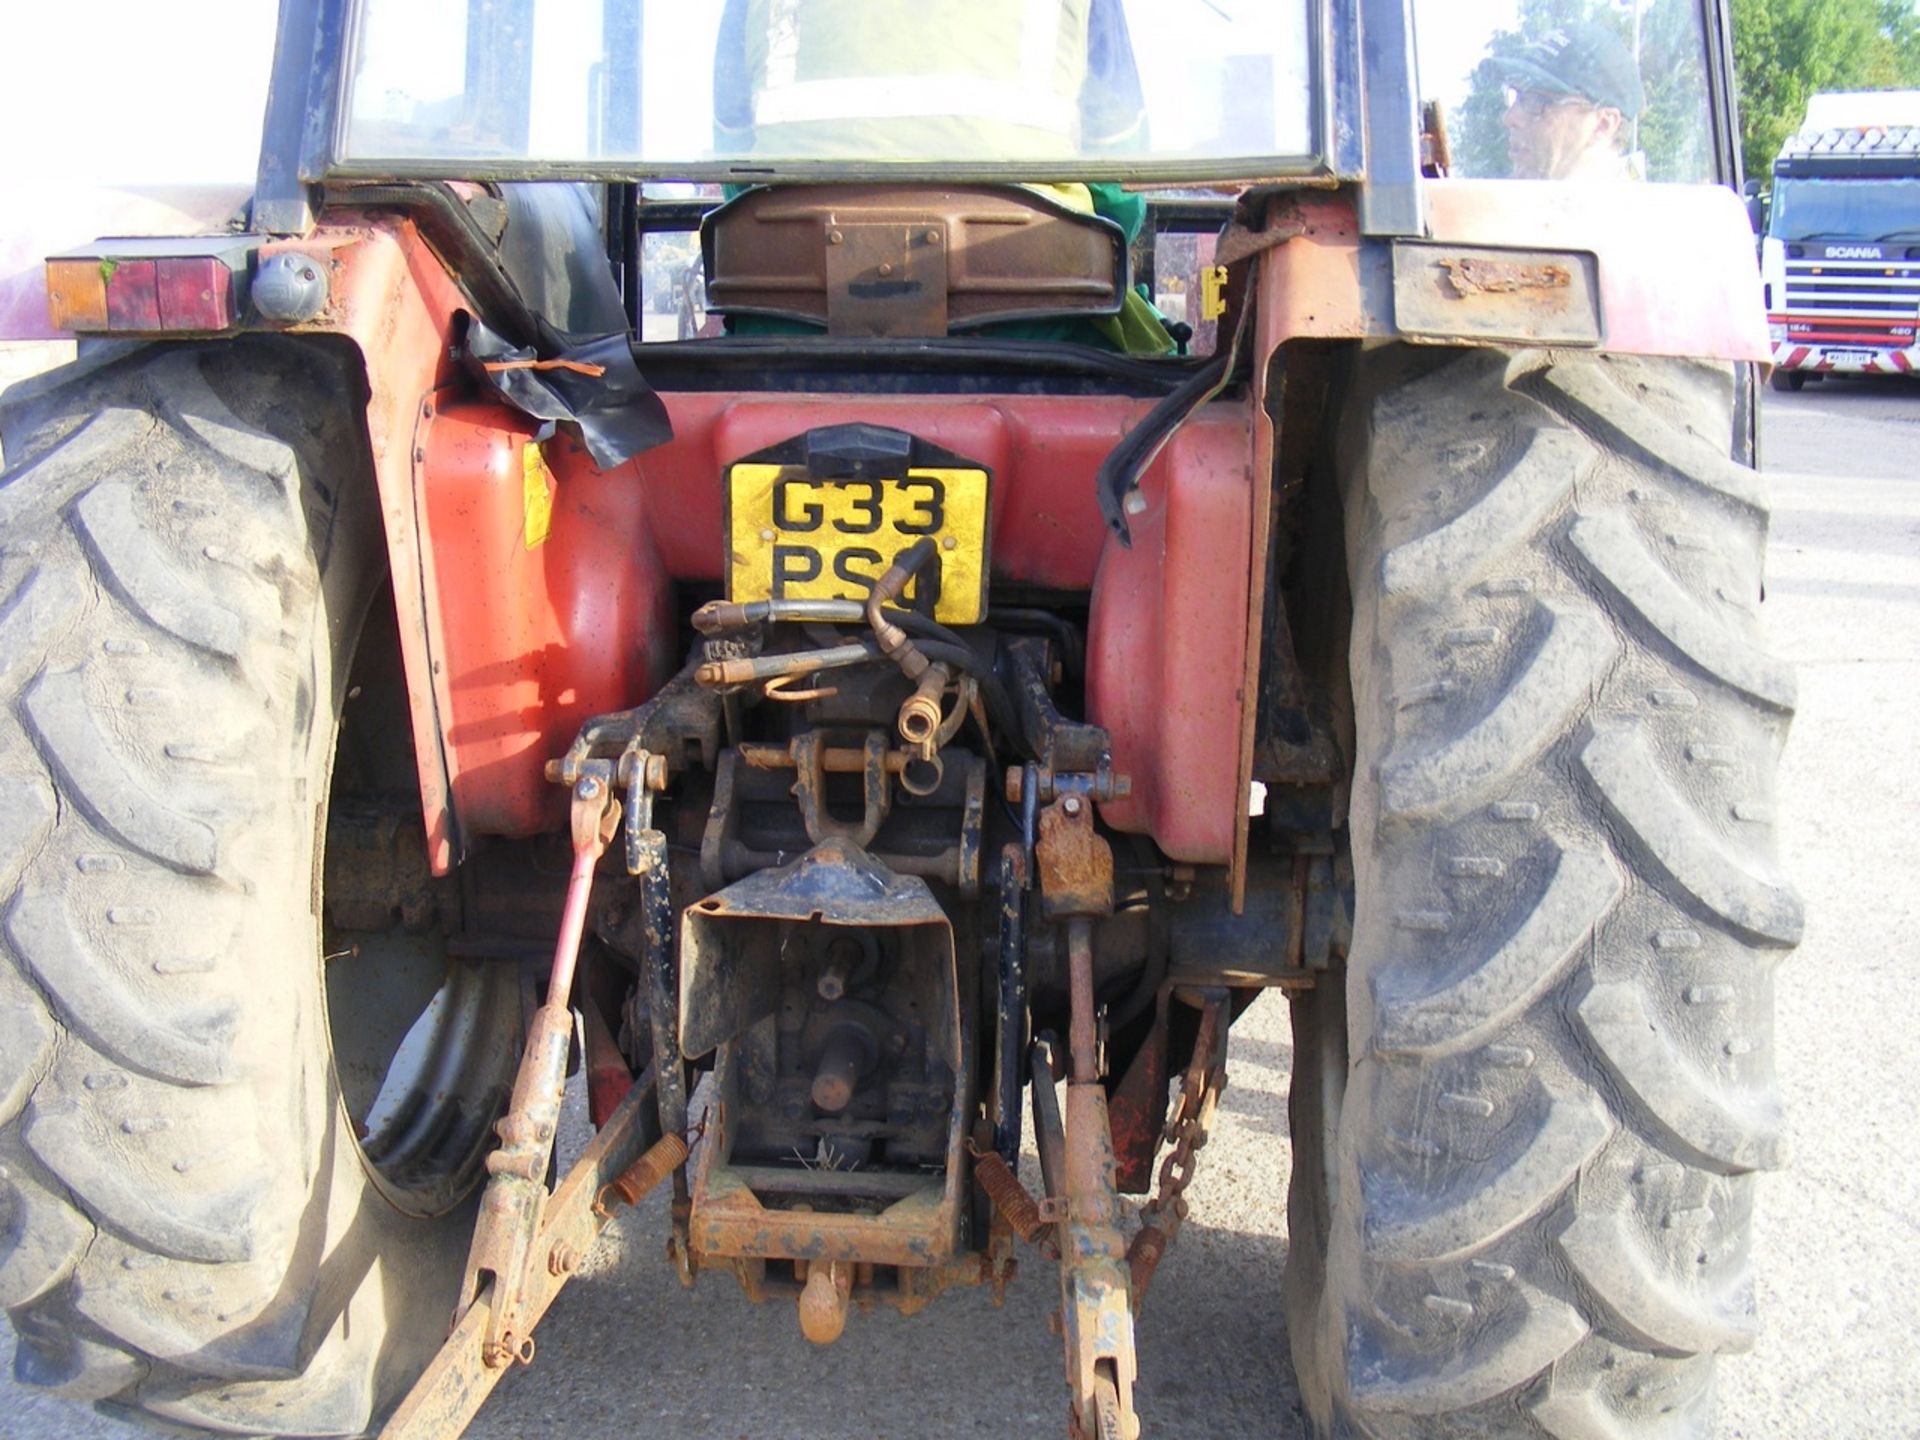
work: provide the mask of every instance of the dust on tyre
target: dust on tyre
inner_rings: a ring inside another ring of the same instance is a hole
[[[474,1153],[423,1141],[419,1129],[473,1118],[406,1110],[403,1095],[348,1118],[332,1061],[321,975],[320,834],[349,659],[385,567],[356,385],[342,350],[246,340],[222,346],[157,348],[10,393],[1,419],[10,469],[0,481],[0,687],[8,704],[0,724],[0,931],[0,1295],[18,1332],[17,1379],[175,1425],[231,1433],[355,1435],[369,1427],[441,1340],[469,1228],[456,1205]],[[515,1010],[460,995],[446,1004],[495,1065],[458,1065],[431,1016],[401,1027],[427,1058],[412,1079],[458,1074],[481,1109],[511,1063]],[[392,1132],[412,1170],[363,1155],[355,1127]]]
[[[1759,478],[1731,460],[1733,380],[1729,367],[1615,357],[1385,352],[1364,362],[1341,456],[1355,612],[1351,654],[1358,748],[1351,821],[1357,913],[1342,995],[1305,1008],[1294,1130],[1304,1136],[1291,1207],[1308,1282],[1288,1286],[1290,1325],[1304,1397],[1321,1434],[1385,1436],[1700,1436],[1709,1428],[1714,1356],[1750,1344],[1755,1328],[1747,1253],[1754,1173],[1779,1163],[1782,1139],[1772,1054],[1772,967],[1800,937],[1801,906],[1774,864],[1774,771],[1795,698],[1791,674],[1765,653],[1756,621],[1767,514]]]

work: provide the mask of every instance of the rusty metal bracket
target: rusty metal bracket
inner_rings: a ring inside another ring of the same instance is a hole
[[[712,768],[720,746],[722,701],[695,681],[704,655],[703,651],[638,708],[596,716],[585,723],[565,755],[548,762],[545,773],[549,782],[575,784],[589,761],[608,758],[617,762],[615,779],[626,789],[664,790],[670,770],[695,758],[704,768]],[[638,776],[626,773],[632,755],[643,746],[649,756]]]
[[[835,337],[922,337],[946,335],[948,325],[948,252],[943,224],[863,223],[828,220],[824,237],[828,335]]]
[[[955,885],[967,900],[980,893],[988,766],[982,757],[965,755],[923,763],[907,749],[884,749],[885,731],[868,730],[860,747],[824,744],[810,731],[787,744],[747,742],[721,752],[701,848],[701,876],[711,891],[757,872],[790,863],[798,852],[785,848],[757,848],[742,837],[742,808],[749,800],[770,798],[758,778],[766,772],[795,771],[790,787],[811,843],[843,839],[859,846],[896,872]],[[934,852],[925,848],[926,826],[891,850],[879,844],[892,811],[893,783],[914,797],[937,797],[942,808],[958,805],[959,824],[954,843]],[[837,819],[827,811],[822,785],[825,776],[858,775],[862,779],[863,811],[860,822]],[[859,844],[869,824],[873,825],[874,841]]]
[[[1592,252],[1569,250],[1521,250],[1487,247],[1440,246],[1431,242],[1396,240],[1391,255],[1395,326],[1414,343],[1502,343],[1595,348],[1606,337],[1596,257]]]
[[[891,791],[887,767],[888,744],[884,731],[870,730],[862,745],[863,817],[858,824],[836,820],[828,814],[824,795],[825,745],[819,731],[807,731],[793,738],[791,752],[796,772],[795,794],[809,838],[816,846],[830,839],[842,839],[863,850],[870,846],[891,809]]]
[[[1055,921],[1106,914],[1113,908],[1113,860],[1110,845],[1094,831],[1091,802],[1069,793],[1039,813],[1036,868],[1041,891],[1042,916]]]
[[[623,751],[615,767],[615,779],[627,792],[624,834],[626,870],[630,876],[640,876],[654,860],[656,849],[664,854],[664,842],[657,847],[648,837],[658,835],[653,823],[654,796],[666,788],[668,780],[667,757],[647,751],[640,737],[635,737]]]
[[[1111,769],[1111,736],[1104,728],[1082,721],[1070,720],[1060,713],[1052,691],[1060,668],[1050,641],[1027,637],[1013,639],[1004,646],[1010,675],[1009,689],[1019,725],[1033,754],[1038,757],[1038,773],[1050,782],[1053,773],[1094,773]],[[1045,793],[1041,798],[1051,800],[1055,796]]]
[[[543,1222],[528,1244],[528,1254],[541,1260],[528,1273],[519,1306],[524,1358],[532,1358],[531,1333],[611,1218],[616,1203],[635,1200],[673,1168],[662,1152],[685,1154],[685,1142],[675,1135],[656,1141],[653,1082],[650,1070],[636,1083],[546,1203]],[[449,1338],[380,1433],[380,1440],[449,1440],[463,1432],[509,1367],[489,1362],[487,1337],[494,1328],[498,1290],[491,1283],[460,1318]],[[643,1167],[644,1186],[619,1183]]]

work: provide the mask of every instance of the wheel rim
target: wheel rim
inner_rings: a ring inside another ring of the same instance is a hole
[[[397,1209],[424,1217],[445,1213],[471,1192],[508,1093],[517,1022],[518,988],[512,967],[497,961],[447,959],[442,941],[393,931],[377,935],[330,932],[326,975],[330,1034],[339,1093],[363,1162],[380,1190]]]
[[[420,821],[406,693],[390,596],[374,597],[345,687],[325,820],[323,958],[328,1031],[335,1086],[362,1164],[378,1190],[403,1213],[429,1218],[456,1207],[477,1184],[495,1120],[505,1107],[518,1057],[521,1001],[518,967],[507,961],[450,955],[447,936],[460,930],[457,890],[430,876]]]

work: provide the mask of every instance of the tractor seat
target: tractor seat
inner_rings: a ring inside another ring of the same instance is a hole
[[[1127,281],[1127,241],[1120,225],[1019,186],[828,185],[750,188],[709,214],[700,228],[709,309],[733,317],[753,317],[822,329],[828,337],[850,339],[938,337],[1011,321],[1062,320],[1117,315],[1123,307]]]

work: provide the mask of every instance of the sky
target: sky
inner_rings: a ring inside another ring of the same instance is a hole
[[[1494,31],[1516,27],[1519,0],[1425,0],[1423,11],[1435,21],[1445,16],[1445,23],[1429,23],[1418,29],[1423,98],[1441,98],[1455,104],[1468,91],[1471,73],[1486,55],[1486,43]]]
[[[276,0],[71,0],[66,4],[5,0],[0,5],[0,50],[7,76],[0,88],[0,184],[67,182],[106,184],[183,184],[249,179],[255,170],[277,12]],[[76,24],[76,10],[84,10],[85,24]]]

